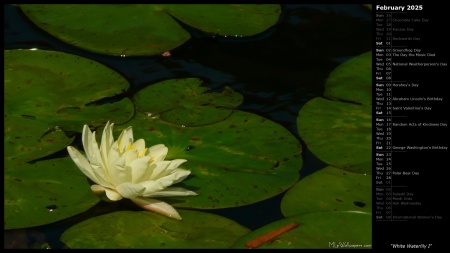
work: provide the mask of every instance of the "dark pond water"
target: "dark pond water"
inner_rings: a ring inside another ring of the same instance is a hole
[[[61,51],[82,56],[102,63],[121,73],[130,83],[131,87],[127,92],[131,94],[144,87],[163,80],[175,78],[196,77],[203,79],[205,85],[220,91],[225,85],[244,95],[244,102],[238,109],[260,115],[285,127],[303,143],[297,131],[296,120],[298,112],[305,103],[313,98],[322,96],[325,82],[330,72],[341,63],[350,58],[371,50],[371,11],[361,5],[328,4],[300,5],[283,5],[282,15],[276,26],[259,35],[249,38],[238,38],[208,37],[195,29],[186,27],[193,36],[188,42],[171,52],[171,57],[154,56],[150,57],[114,57],[92,53],[73,47],[50,36],[30,22],[16,6],[4,5],[4,49],[28,49],[33,48]],[[135,210],[135,206],[121,200],[118,204],[101,202],[87,212],[59,222],[26,230],[26,235],[11,231],[5,232],[5,249],[11,239],[21,237],[24,242],[22,247],[30,247],[45,240],[53,248],[65,247],[58,239],[61,233],[70,226],[82,220],[100,214],[123,209]],[[279,209],[283,193],[270,199],[242,207],[209,211],[230,218],[253,230],[283,217]],[[303,156],[304,164],[300,173],[302,177],[326,166],[304,147]]]

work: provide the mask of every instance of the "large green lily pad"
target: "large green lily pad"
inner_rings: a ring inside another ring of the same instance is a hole
[[[297,125],[300,135],[312,152],[321,160],[335,167],[361,173],[370,174],[372,167],[371,157],[372,153],[372,117],[371,113],[372,89],[372,81],[371,52],[367,52],[349,60],[340,65],[330,74],[325,87],[325,96],[332,99],[317,98],[310,100],[301,108],[297,120]]]
[[[372,4],[363,4],[363,5],[371,10],[372,10]]]
[[[266,243],[261,245],[257,249],[347,249],[355,248],[360,249],[370,249],[372,242],[372,215],[368,213],[349,211],[342,212],[338,211],[332,212],[318,212],[305,214],[287,218],[269,224],[248,234],[236,241],[232,248],[246,248],[245,243],[277,229],[291,223],[297,222],[301,223],[297,227],[287,232],[282,234]]]
[[[360,105],[337,101],[333,101],[322,98],[314,98],[306,103],[301,109],[297,121],[297,125],[300,135],[310,150],[320,159],[326,163],[335,167],[360,173],[371,174],[372,164],[372,124],[371,105]]]
[[[292,216],[304,213],[326,211],[360,211],[372,213],[372,176],[368,175],[360,174],[347,171],[328,166],[302,179],[285,193],[281,202],[281,210],[284,216]]]
[[[240,37],[251,36],[263,32],[272,26],[276,24],[281,13],[281,6],[278,4],[172,4],[168,6],[168,13],[185,23],[206,32],[225,36]]]
[[[98,105],[87,105],[104,98],[113,96],[122,92],[129,87],[129,83],[120,74],[97,62],[82,57],[55,51],[31,50],[5,50],[5,61],[4,70],[5,114],[9,116],[22,116],[31,117],[54,126],[58,126],[66,130],[79,131],[85,123],[93,126],[97,126],[109,120],[117,122],[125,122],[131,118],[134,112],[134,107],[129,99],[125,98],[117,102]]]
[[[13,170],[15,164],[20,164],[34,160],[54,153],[70,145],[74,138],[67,137],[65,133],[59,129],[52,129],[48,124],[35,120],[22,117],[10,117],[8,116],[4,118],[4,159],[5,165],[4,170]]]
[[[100,199],[94,195],[90,189],[89,184],[86,178],[73,163],[70,157],[39,161],[33,164],[24,163],[26,164],[17,165],[12,169],[5,170],[4,175],[4,229],[13,229],[37,226],[52,223],[67,218],[85,211],[97,203]]]
[[[326,82],[324,96],[332,98],[355,102],[363,104],[372,104],[372,51],[369,51],[347,61],[340,65],[332,71]]]
[[[262,32],[276,23],[282,11],[278,4],[263,4],[259,5],[247,4],[170,4],[164,5],[158,4],[26,4],[20,5],[20,7],[30,20],[48,33],[65,42],[93,52],[116,55],[155,55],[180,46],[190,38],[190,34],[179,25],[176,19],[180,20],[205,32],[223,35],[240,36],[250,36]]]
[[[135,140],[143,138],[148,146],[162,143],[168,147],[169,151],[166,159],[175,159],[179,158],[188,160],[182,167],[191,170],[191,176],[179,184],[198,193],[198,196],[165,198],[164,200],[175,205],[173,206],[203,209],[232,207],[250,204],[272,197],[284,191],[293,185],[299,179],[299,171],[302,165],[301,153],[302,149],[301,144],[291,133],[281,126],[271,121],[254,114],[238,111],[234,111],[227,119],[213,124],[196,127],[184,127],[139,114],[125,125],[115,126],[115,135],[125,127],[132,126]]]
[[[134,101],[137,110],[144,112],[151,116],[156,116],[165,121],[179,125],[192,126],[196,126],[209,124],[224,120],[227,117],[232,113],[232,109],[240,105],[244,97],[227,86],[222,93],[217,93],[209,92],[209,88],[200,86],[202,82],[199,78],[186,78],[184,79],[172,79],[153,84],[139,91],[134,97]]]
[[[229,248],[236,240],[249,232],[250,230],[233,221],[217,215],[202,212],[185,210],[179,210],[180,215],[184,218],[181,221],[168,218],[164,216],[150,212],[144,211],[140,212],[124,211],[115,212],[91,218],[73,226],[64,232],[61,237],[61,241],[65,243],[69,248],[112,249],[138,249],[157,249],[192,248],[196,249],[205,248]]]

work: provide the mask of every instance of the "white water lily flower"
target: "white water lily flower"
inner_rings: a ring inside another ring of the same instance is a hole
[[[118,139],[114,143],[113,134],[113,125],[108,122],[104,128],[100,148],[95,137],[95,131],[91,132],[88,126],[84,126],[82,134],[82,142],[87,158],[71,145],[66,148],[74,162],[83,173],[94,182],[90,189],[96,194],[100,195],[110,201],[117,201],[123,198],[128,198],[142,208],[176,219],[181,220],[180,214],[170,205],[152,197],[189,196],[197,193],[183,188],[170,186],[184,180],[191,172],[178,167],[187,160],[182,159],[164,160],[169,149],[164,145],[160,144],[145,148],[145,142],[142,138],[133,142],[133,134],[131,126],[122,131]]]

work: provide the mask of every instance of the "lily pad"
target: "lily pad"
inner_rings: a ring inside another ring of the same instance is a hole
[[[234,111],[229,117],[222,121],[209,125],[194,127],[185,127],[173,124],[139,114],[129,122],[123,125],[113,127],[116,135],[126,127],[132,126],[135,140],[143,138],[146,142],[146,147],[162,143],[166,145],[169,150],[166,159],[186,159],[187,161],[182,167],[191,171],[191,175],[186,179],[177,185],[193,190],[200,195],[191,197],[173,197],[163,199],[174,206],[201,209],[220,208],[240,206],[257,202],[274,196],[284,191],[293,185],[299,179],[299,171],[302,165],[301,151],[302,147],[298,140],[287,130],[276,123],[254,114],[238,111]]]
[[[152,116],[156,116],[165,121],[179,125],[192,126],[196,126],[209,124],[224,120],[227,117],[232,113],[232,109],[240,105],[244,97],[227,86],[222,93],[217,93],[209,92],[209,88],[200,86],[202,82],[199,78],[187,78],[183,79],[173,79],[164,81],[148,86],[134,95],[134,101],[136,109]]]
[[[217,215],[202,212],[185,210],[179,210],[180,214],[184,219],[180,221],[172,219],[151,212],[141,211],[143,212],[123,211],[115,212],[91,218],[73,226],[64,232],[61,237],[61,241],[65,243],[69,248],[112,249],[122,249],[126,248],[131,249],[163,249],[186,248],[229,248],[236,240],[249,232],[250,230],[233,221]]]
[[[129,87],[129,83],[120,74],[97,62],[82,57],[60,52],[39,50],[5,50],[4,70],[5,114],[10,115],[31,117],[54,126],[61,126],[64,130],[77,131],[85,124],[97,126],[111,120],[118,122],[125,122],[131,118],[134,112],[134,107],[128,97],[116,102],[97,105],[90,103],[119,94]]]
[[[372,4],[363,4],[363,5],[371,10],[372,10]]]
[[[4,149],[5,171],[14,169],[14,164],[20,164],[34,160],[54,153],[68,146],[75,139],[67,137],[65,133],[59,129],[52,129],[48,124],[35,120],[22,117],[4,117]]]
[[[326,82],[324,95],[330,98],[356,102],[358,103],[370,105],[372,104],[372,51],[369,51],[347,61],[340,65],[332,71]]]
[[[89,184],[85,176],[73,165],[73,161],[69,158],[62,158],[39,161],[33,164],[27,163],[15,166],[13,170],[5,170],[4,175],[4,229],[12,229],[38,226],[55,222],[75,215],[85,211],[99,202],[99,198],[94,195],[90,189]]]
[[[343,170],[328,166],[302,179],[295,185],[286,192],[281,202],[281,210],[284,216],[291,216],[310,212],[331,211],[362,211],[368,213],[372,213],[372,176],[368,175],[359,174]]]
[[[360,105],[337,101],[333,101],[321,98],[314,98],[306,103],[301,109],[297,121],[297,125],[300,135],[310,150],[321,160],[335,167],[360,173],[371,174],[372,164],[372,122],[371,105]]]
[[[190,34],[182,28],[176,19],[203,31],[216,34],[239,36],[249,36],[257,34],[276,24],[281,13],[281,7],[277,4],[264,4],[260,5],[248,4],[166,4],[79,4],[21,4],[20,7],[28,18],[39,27],[55,37],[65,42],[92,52],[115,55],[155,55],[175,48],[183,44],[190,38]]]
[[[276,24],[281,14],[281,6],[278,4],[172,4],[168,6],[168,13],[185,23],[208,33],[226,36],[239,37],[251,36],[263,32],[272,26]]]
[[[239,239],[231,248],[246,248],[245,243],[293,222],[301,223],[297,227],[282,234],[258,247],[258,249],[324,249],[345,248],[370,249],[372,242],[372,215],[368,213],[349,211],[336,211],[332,212],[317,212],[294,216],[274,222],[252,232]]]

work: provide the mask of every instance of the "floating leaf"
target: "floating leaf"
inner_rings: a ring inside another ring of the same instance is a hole
[[[176,19],[177,19],[206,32],[223,35],[250,36],[261,32],[276,24],[281,13],[281,7],[277,4],[263,4],[259,5],[247,4],[240,5],[234,4],[170,4],[166,5],[158,4],[28,4],[21,4],[20,7],[30,20],[48,33],[65,42],[93,52],[116,55],[155,55],[175,48],[181,45],[190,38],[190,34],[183,29]]]
[[[309,101],[301,108],[297,120],[297,125],[300,135],[312,152],[323,161],[333,166],[357,172],[370,174],[372,167],[371,163],[372,139],[372,118],[371,111],[372,89],[371,74],[372,70],[371,63],[371,52],[367,52],[344,63],[337,67],[330,75],[326,83],[325,96],[332,98],[334,100],[329,100],[321,98],[316,98]]]
[[[129,87],[128,81],[116,72],[97,62],[82,57],[55,51],[31,50],[5,50],[4,80],[5,86],[5,114],[18,116],[25,115],[55,126],[61,127],[65,130],[79,131],[84,124],[88,124],[92,126],[97,126],[111,119],[118,123],[125,122],[131,118],[134,112],[133,105],[129,99],[125,98],[117,102],[95,105],[87,105],[104,98],[113,96],[122,92]]]
[[[371,11],[372,9],[372,4],[364,4],[362,5],[370,9]]]
[[[325,96],[331,98],[335,98],[369,105],[372,104],[372,51],[369,51],[351,59],[343,63],[333,70],[327,80],[325,87]]]
[[[193,248],[197,249],[202,248],[229,248],[236,240],[250,231],[250,230],[233,221],[217,215],[202,212],[185,210],[179,210],[180,214],[183,218],[181,221],[172,219],[150,212],[142,212],[122,211],[110,213],[85,220],[80,223],[75,225],[64,232],[61,237],[61,241],[65,243],[69,248],[112,249],[122,249],[126,248],[131,249],[156,249]]]
[[[281,227],[294,222],[300,223],[297,227],[282,234],[270,241],[259,246],[258,249],[320,249],[347,248],[370,249],[372,242],[372,215],[368,213],[351,211],[341,212],[338,211],[334,212],[317,212],[294,216],[274,222],[252,232],[239,239],[231,248],[246,248],[245,243]]]
[[[6,116],[4,123],[4,147],[5,171],[14,169],[14,164],[20,164],[34,160],[54,153],[66,147],[73,141],[73,137],[71,138],[66,137],[65,133],[59,129],[53,129],[48,125],[37,120],[29,119],[22,117],[12,117]]]
[[[281,202],[281,210],[284,216],[291,216],[310,212],[331,211],[360,211],[372,213],[372,176],[368,175],[354,173],[329,166],[309,175],[301,180],[286,192]]]
[[[242,95],[234,91],[228,87],[221,93],[217,93],[209,92],[208,88],[199,86],[203,82],[197,78],[187,78],[183,79],[174,79],[168,80],[151,85],[140,91],[134,96],[134,100],[137,110],[144,112],[152,116],[156,115],[162,120],[179,125],[192,126],[204,125],[222,121],[232,113],[232,109],[240,105],[243,99]]]
[[[306,103],[302,108],[297,119],[297,125],[300,135],[310,150],[321,160],[335,167],[361,173],[371,174],[372,146],[372,124],[371,105],[359,105],[320,98],[315,98]]]
[[[72,159],[68,158],[62,158],[39,161],[33,164],[26,164],[16,165],[13,169],[5,170],[4,177],[4,229],[11,229],[37,226],[52,223],[72,216],[85,211],[100,201],[91,191],[88,182],[86,178],[73,163]]]
[[[183,127],[146,116],[138,115],[125,125],[115,126],[116,136],[124,127],[132,126],[135,139],[143,138],[148,146],[162,143],[168,147],[169,151],[166,159],[184,159],[188,161],[181,167],[191,170],[191,175],[178,185],[194,191],[200,195],[192,197],[173,197],[163,199],[175,206],[202,209],[231,207],[251,204],[274,196],[284,191],[294,184],[299,179],[299,171],[302,165],[301,152],[301,144],[291,133],[281,126],[271,121],[254,114],[238,111],[234,111],[228,118],[214,124],[196,127]]]
[[[278,4],[172,4],[167,6],[169,7],[168,13],[185,23],[206,32],[220,35],[237,37],[250,36],[263,32],[272,26],[276,24],[281,13],[281,6]]]

